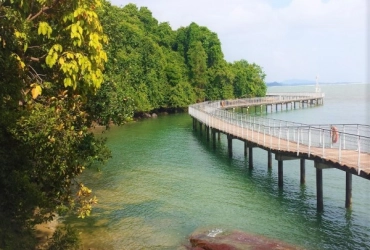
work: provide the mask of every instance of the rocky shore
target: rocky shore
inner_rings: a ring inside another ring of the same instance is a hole
[[[278,240],[272,239],[262,236],[236,230],[226,231],[225,230],[216,228],[217,229],[201,229],[196,231],[190,235],[189,240],[189,245],[184,245],[185,249],[190,250],[302,250],[303,248],[286,243]]]

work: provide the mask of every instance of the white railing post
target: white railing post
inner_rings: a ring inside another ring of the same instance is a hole
[[[297,132],[297,157],[299,154],[299,144],[300,134],[300,130],[298,127]]]
[[[325,130],[323,130],[322,145],[322,157],[325,158]]]
[[[340,133],[338,134],[339,138],[339,142],[338,157],[338,162],[341,163],[341,147],[342,141]]]
[[[290,149],[290,145],[289,136],[290,132],[289,134],[290,130],[288,126],[287,131],[287,149],[289,152]]]
[[[249,139],[249,131],[248,120],[246,119],[247,130],[247,134],[246,138]]]
[[[343,125],[343,136],[342,134],[343,140],[343,149],[345,149],[345,134],[346,136],[345,129],[345,125]]]
[[[242,138],[244,138],[244,134],[243,121],[243,116],[241,116],[241,130],[242,128],[241,133]]]
[[[357,164],[358,168],[358,175],[360,174],[361,168],[360,163],[362,162],[360,161],[361,155],[361,149],[360,136],[358,136],[358,160]]]
[[[309,136],[308,141],[309,139],[308,145],[309,143],[308,150],[308,157],[310,157],[310,154],[311,150],[310,152],[311,148],[311,126],[309,126],[309,133],[308,138]]]
[[[252,129],[252,142],[254,138],[254,124],[253,122]]]
[[[279,126],[278,140],[278,150],[280,150],[280,146],[281,132],[281,126]]]

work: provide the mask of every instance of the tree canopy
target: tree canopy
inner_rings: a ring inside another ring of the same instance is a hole
[[[0,68],[0,190],[0,249],[22,249],[28,237],[14,236],[13,232],[22,232],[26,234],[33,225],[53,219],[56,211],[74,208],[81,217],[88,215],[97,198],[90,196],[91,190],[76,181],[75,177],[93,161],[106,159],[109,155],[103,141],[96,139],[89,129],[92,119],[86,111],[86,98],[96,92],[103,82],[104,63],[108,60],[103,47],[107,40],[95,9],[101,5],[100,0],[67,0],[63,1],[51,0],[36,0],[32,1],[14,0],[0,1]],[[73,195],[72,188],[74,188],[77,195]]]
[[[120,90],[121,102],[127,104],[123,107],[106,105],[105,110],[111,108],[111,112],[106,112],[105,121],[114,120],[114,113],[121,113],[120,108],[130,109],[138,113],[161,109],[185,108],[192,103],[199,101],[258,96],[265,96],[266,88],[264,81],[265,76],[260,66],[243,60],[231,63],[225,61],[218,35],[205,27],[192,23],[186,27],[182,27],[177,30],[173,30],[168,23],[159,23],[153,16],[148,8],[129,4],[123,7],[112,6],[109,2],[105,2],[102,11],[98,12],[104,31],[109,38],[109,43],[105,46],[109,59],[106,68],[105,74],[111,90],[107,90],[105,86],[101,89],[105,94],[99,97],[99,101],[95,100],[91,107],[105,103],[109,103],[110,94],[115,98],[115,92]]]
[[[111,156],[103,140],[96,137],[90,130],[93,122],[108,126],[112,123],[122,124],[131,119],[135,113],[164,109],[179,109],[199,101],[258,96],[265,96],[266,89],[262,67],[244,60],[229,63],[225,60],[217,34],[195,23],[174,31],[168,23],[158,23],[148,8],[129,4],[123,7],[117,7],[104,0],[0,0],[0,200],[0,249],[19,249],[32,245],[31,228],[36,224],[51,220],[57,212],[75,211],[79,217],[89,216],[93,204],[97,201],[90,190],[75,178],[96,161],[104,161]]]

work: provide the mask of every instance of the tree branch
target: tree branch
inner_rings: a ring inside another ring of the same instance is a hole
[[[59,1],[60,0],[54,0],[52,4],[51,3],[51,7],[47,6],[42,7],[40,11],[34,15],[33,14],[33,17],[31,13],[27,18],[27,21],[31,21],[38,17],[40,15],[47,10],[50,9],[56,5]]]
[[[27,21],[31,21],[38,17],[40,15],[45,11],[51,8],[47,6],[46,6],[42,8],[39,12],[32,16],[33,15],[29,15],[27,19]]]
[[[32,57],[30,57],[31,61],[34,61],[39,62],[40,60],[40,58]]]

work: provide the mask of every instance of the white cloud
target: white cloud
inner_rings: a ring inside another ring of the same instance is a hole
[[[225,57],[229,61],[244,59],[261,65],[266,72],[268,81],[291,79],[314,79],[316,74],[320,75],[322,81],[366,81],[366,8],[367,0],[332,0],[328,1],[316,0],[293,0],[285,7],[276,8],[270,5],[268,0],[196,0],[159,0],[155,1],[145,0],[132,0],[138,6],[146,6],[153,12],[153,16],[161,22],[168,21],[174,29],[189,25],[192,21],[205,26],[219,35]],[[129,1],[117,0],[112,0],[113,4],[124,6]]]

